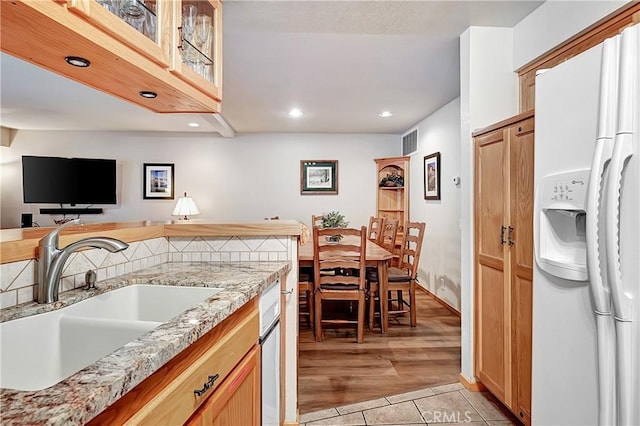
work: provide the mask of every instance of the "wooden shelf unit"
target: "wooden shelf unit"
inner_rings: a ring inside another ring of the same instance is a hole
[[[376,212],[375,216],[399,220],[397,244],[399,245],[404,227],[404,223],[409,220],[409,171],[410,157],[393,157],[391,158],[385,158],[375,159],[376,165],[376,184],[377,192]],[[395,186],[391,187],[379,185],[382,179],[392,174],[396,174],[403,177],[404,181],[404,186]]]

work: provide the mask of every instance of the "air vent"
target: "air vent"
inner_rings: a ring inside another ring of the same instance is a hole
[[[418,132],[417,129],[407,134],[402,137],[402,155],[405,156],[413,153],[417,151],[417,134]]]

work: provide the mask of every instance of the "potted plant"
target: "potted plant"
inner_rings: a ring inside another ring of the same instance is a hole
[[[344,215],[337,211],[333,211],[323,215],[322,219],[321,228],[345,228],[348,226],[348,222],[345,219]],[[343,236],[339,234],[334,235],[326,237],[328,242],[336,242],[342,240]]]

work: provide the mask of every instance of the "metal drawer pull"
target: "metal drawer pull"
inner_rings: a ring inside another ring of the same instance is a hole
[[[210,374],[208,377],[208,381],[204,384],[202,389],[198,390],[194,390],[194,394],[199,397],[203,395],[205,393],[213,386],[215,382],[220,376],[219,374],[216,374],[212,376]]]
[[[501,245],[504,245],[506,241],[505,240],[504,238],[506,229],[508,229],[504,226],[501,226],[500,241]]]
[[[510,226],[508,228],[508,240],[509,246],[513,246],[515,243],[515,241],[513,239],[513,234],[514,228]]]
[[[293,289],[289,289],[291,290],[284,290],[280,292],[284,295],[289,295],[293,293]]]

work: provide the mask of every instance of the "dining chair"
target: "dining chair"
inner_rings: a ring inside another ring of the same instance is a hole
[[[393,266],[388,269],[387,291],[391,294],[388,300],[389,306],[388,315],[392,315],[410,313],[410,326],[415,327],[417,323],[417,315],[415,297],[417,272],[426,225],[425,223],[407,221],[404,226],[402,242],[400,249],[399,266]],[[373,304],[375,300],[380,301],[379,292],[379,287],[377,270],[368,270],[367,277],[370,290],[370,300],[369,327],[373,328]],[[403,292],[408,291],[409,301],[405,300]],[[381,325],[389,320],[381,316]],[[380,312],[383,312],[381,304],[379,303]],[[395,297],[392,296],[395,291]]]
[[[390,253],[394,253],[396,244],[399,220],[392,218],[385,218],[383,227],[378,244],[379,245]],[[375,316],[375,304],[379,297],[378,293],[377,272],[376,267],[368,267],[367,272],[368,276],[376,276],[375,280],[367,280],[369,297],[369,329],[373,329],[373,327]],[[398,264],[395,261],[393,264]],[[374,270],[373,275],[372,274],[372,270]],[[392,262],[388,261],[391,265]]]
[[[315,341],[323,341],[323,324],[334,324],[338,325],[357,324],[357,342],[360,343],[364,340],[366,263],[366,227],[362,225],[361,229],[349,228],[313,228],[314,260],[315,323]],[[350,318],[324,318],[323,302],[327,300],[357,302],[357,321]],[[331,242],[326,238],[337,234],[342,235],[342,239],[337,242]],[[344,275],[337,271],[350,271]]]
[[[367,238],[377,244],[379,244],[382,235],[382,231],[384,228],[385,218],[379,217],[370,216],[369,225],[367,229],[368,234]]]
[[[322,225],[323,217],[325,215],[312,215],[312,219],[311,224],[312,228],[318,227]]]
[[[314,295],[313,268],[308,267],[304,267],[299,269],[298,283],[299,303],[298,307],[299,317],[307,317],[309,328],[313,330],[315,318],[314,309],[315,306]]]
[[[394,252],[396,243],[398,229],[399,219],[385,218],[384,223],[378,244],[386,250],[392,253]]]

